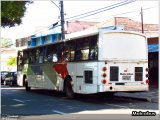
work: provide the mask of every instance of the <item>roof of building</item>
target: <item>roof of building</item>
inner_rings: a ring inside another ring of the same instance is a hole
[[[99,22],[91,22],[87,21],[89,22],[85,21],[68,21],[67,24],[67,33],[71,33],[79,31],[82,31],[91,27],[92,26],[93,26]]]
[[[130,19],[126,17],[113,17],[113,18],[106,20],[103,22],[96,24],[93,26],[91,27],[93,28],[97,28],[98,26],[98,28],[107,26],[118,25],[122,25],[124,26],[124,30],[135,31],[140,31],[142,30],[142,26],[141,22],[135,21]],[[143,26],[144,28],[144,32],[147,31],[158,31],[160,26],[157,24],[145,24],[144,22]]]

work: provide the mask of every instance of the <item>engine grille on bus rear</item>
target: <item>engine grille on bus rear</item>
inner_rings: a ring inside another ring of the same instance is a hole
[[[93,82],[93,72],[91,71],[84,71],[85,81],[85,83],[89,83],[92,84]]]
[[[118,76],[119,71],[119,67],[113,66],[111,66],[110,69],[110,81],[118,81],[119,75]]]
[[[141,67],[135,67],[135,81],[142,81],[143,79],[143,68]]]

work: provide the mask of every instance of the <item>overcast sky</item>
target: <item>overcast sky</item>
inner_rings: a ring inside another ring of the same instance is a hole
[[[25,37],[26,37],[34,33],[34,31],[41,27],[46,27],[58,21],[59,21],[59,11],[58,7],[53,4],[50,0],[43,1],[39,1],[35,0],[34,3],[27,6],[27,10],[23,19],[23,23],[19,26],[14,27],[10,28],[1,28],[1,37],[8,38],[10,38],[14,40],[18,38]],[[144,23],[157,24],[159,24],[159,2],[158,0],[142,1],[137,0],[136,2],[133,2],[129,4],[112,9],[89,17],[86,17],[82,19],[77,19],[75,20],[100,21],[98,22],[104,21],[114,16],[121,17],[130,17],[128,18],[138,21],[142,20],[141,19],[140,12],[141,6],[144,10],[143,11],[144,19]],[[105,0],[101,1],[97,0],[91,1],[82,1],[78,0],[80,1],[64,1],[64,4],[65,18],[67,18],[84,13],[90,11],[105,7],[113,4],[122,2],[122,0],[114,1]],[[52,0],[58,5],[59,5],[59,1]]]

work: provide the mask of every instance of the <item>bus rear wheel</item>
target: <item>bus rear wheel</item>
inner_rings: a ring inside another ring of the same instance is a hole
[[[72,88],[72,83],[71,85],[72,80],[69,78],[68,78],[65,85],[65,91],[67,98],[72,99],[76,96],[75,95]]]
[[[31,89],[32,88],[28,86],[28,82],[26,80],[25,85],[25,89],[28,93]]]

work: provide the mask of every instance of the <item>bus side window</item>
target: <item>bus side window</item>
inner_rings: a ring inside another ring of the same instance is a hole
[[[76,60],[79,60],[77,61],[82,60],[82,54],[81,50],[77,50],[76,53]]]
[[[23,62],[24,64],[28,64],[29,63],[29,59],[28,52],[26,50],[23,54]]]
[[[63,55],[64,53],[64,60],[66,61],[70,61],[70,52],[71,52],[68,47],[64,52]]]
[[[98,36],[97,35],[90,38],[90,40],[91,44],[90,42],[90,52],[89,59],[92,60],[97,60],[98,58],[98,46],[97,48],[98,44],[97,46],[98,37],[97,39]]]
[[[70,56],[70,61],[74,61],[75,59],[75,51],[71,51]]]
[[[58,59],[57,54],[53,54],[52,61],[53,62],[58,62]]]
[[[49,46],[46,48],[45,58],[44,61],[47,62],[52,62],[53,50],[53,45]]]
[[[76,45],[76,50],[77,48],[76,53],[76,60],[79,60],[77,61],[82,60],[89,60],[89,39],[87,38],[82,38],[79,40],[77,40]]]
[[[44,55],[44,48],[40,48],[39,61],[39,63],[43,63]]]
[[[31,50],[30,52],[29,50],[29,63],[35,63],[36,61],[36,57],[35,50]]]
[[[75,60],[75,41],[68,41],[67,44],[67,50],[66,51],[67,55],[66,53],[67,61],[69,61],[71,62]]]
[[[97,49],[90,49],[90,60],[96,60],[98,56],[98,52]]]
[[[89,58],[89,49],[84,49],[86,50],[81,50],[82,54],[82,60],[88,60]]]
[[[40,50],[38,49],[36,49],[36,63],[40,63],[39,62]]]

